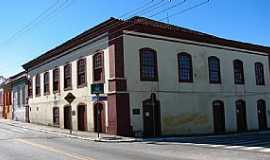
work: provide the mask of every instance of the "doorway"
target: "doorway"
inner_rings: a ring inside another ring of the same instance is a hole
[[[225,120],[224,105],[222,101],[214,101],[213,104],[213,111],[214,127],[214,132],[218,134],[220,133],[224,133],[225,131]]]
[[[160,103],[157,99],[156,101],[156,95],[154,94],[152,94],[150,99],[143,101],[143,120],[144,130],[143,134],[145,137],[149,137],[160,136],[161,134],[161,128],[160,111]]]
[[[246,112],[246,108],[245,101],[241,100],[237,100],[239,101],[236,101],[236,109],[237,125],[237,130],[238,132],[242,132],[247,130]]]
[[[64,109],[64,128],[66,129],[70,129],[71,128],[70,124],[71,122],[71,116],[70,112],[71,110],[71,106],[65,106]]]
[[[29,108],[31,107],[27,106],[25,108],[25,122],[30,123],[29,112]]]
[[[96,103],[94,106],[94,128],[95,132],[99,132],[98,131],[102,133],[105,133],[106,132],[105,125],[105,109],[103,104],[101,103]]]
[[[267,125],[266,110],[266,104],[264,100],[258,100],[257,103],[257,108],[258,122],[259,128],[260,130],[264,130],[267,129]]]
[[[78,114],[78,118],[77,116],[78,120],[78,130],[82,131],[86,131],[87,129],[87,116],[86,105],[79,105],[77,108]]]

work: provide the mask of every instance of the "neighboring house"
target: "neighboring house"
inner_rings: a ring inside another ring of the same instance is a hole
[[[98,124],[102,131],[110,134],[121,135],[139,135],[148,136],[217,133],[265,129],[270,127],[269,60],[270,48],[263,46],[228,40],[203,33],[171,25],[140,17],[135,17],[125,21],[112,18],[102,23],[23,65],[30,78],[29,88],[30,122],[59,126],[63,128],[70,128],[69,123],[72,119],[74,130],[96,131]],[[105,94],[101,95],[101,100],[97,105],[95,101],[96,97],[90,93],[90,86],[94,83],[104,83]],[[64,98],[70,91],[77,97],[70,107]],[[75,113],[71,118],[69,112],[71,107]],[[101,114],[97,113],[97,108],[101,108]],[[101,123],[97,123],[98,116]]]
[[[0,78],[0,116],[2,119],[3,113],[4,99],[4,93],[3,84],[5,80],[1,75]]]
[[[3,94],[3,108],[2,115],[3,113],[3,118],[8,119],[12,119],[12,98],[11,85],[11,81],[12,80],[8,79],[2,84]]]
[[[27,101],[27,76],[26,72],[22,72],[10,77],[12,86],[12,98],[13,96],[12,102],[13,114],[12,119],[18,121],[28,122],[27,114],[26,113],[28,112]]]

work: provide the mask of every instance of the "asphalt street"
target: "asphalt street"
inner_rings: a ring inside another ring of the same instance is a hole
[[[82,140],[76,138],[72,138],[31,130],[9,125],[4,123],[0,123],[0,160],[107,160],[105,159],[114,160],[178,160],[209,160],[213,159],[218,160],[234,159],[245,160],[270,160],[270,151],[268,152],[270,144],[270,134],[257,134],[241,136],[210,137],[206,137],[174,139],[173,138],[160,142],[154,139],[142,142],[116,143],[104,143]]]

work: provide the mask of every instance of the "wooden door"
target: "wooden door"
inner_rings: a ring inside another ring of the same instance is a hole
[[[86,131],[87,129],[87,117],[86,112],[87,114],[86,110],[86,106],[85,105],[82,105],[78,106],[78,130],[82,131]]]
[[[71,118],[70,111],[71,111],[71,107],[69,106],[65,107],[64,108],[64,128],[66,129],[70,129],[71,125],[70,127]]]
[[[145,137],[149,137],[160,136],[161,134],[161,129],[160,112],[160,108],[159,101],[154,101],[156,102],[152,103],[151,99],[143,102],[143,120],[144,130],[143,134]]]
[[[225,118],[224,107],[223,102],[219,101],[215,101],[214,103],[213,101],[213,111],[214,127],[214,132],[217,133],[224,133],[225,131]]]
[[[264,100],[259,100],[257,103],[257,108],[258,122],[259,128],[260,130],[264,130],[267,129],[267,125],[266,110],[266,105]]]
[[[97,131],[98,133],[98,131],[102,133],[105,133],[106,132],[105,123],[105,109],[102,103],[96,103],[94,106],[94,116],[95,128],[94,128],[96,133]]]
[[[242,132],[247,130],[246,112],[245,103],[244,101],[240,100],[241,101],[237,101],[236,104],[236,108],[237,124],[237,130],[238,132]]]

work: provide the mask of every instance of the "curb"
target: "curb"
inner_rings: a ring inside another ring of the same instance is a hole
[[[52,134],[60,136],[62,136],[70,138],[74,138],[78,139],[91,141],[95,142],[112,143],[127,143],[136,142],[139,140],[135,139],[121,139],[121,137],[111,137],[97,138],[85,137],[76,135],[72,135],[65,133],[63,133],[55,131],[49,131],[45,129],[34,129],[30,127],[24,126],[22,126],[8,122],[4,122],[5,124],[16,127],[30,130],[34,131],[38,131],[40,132]]]

